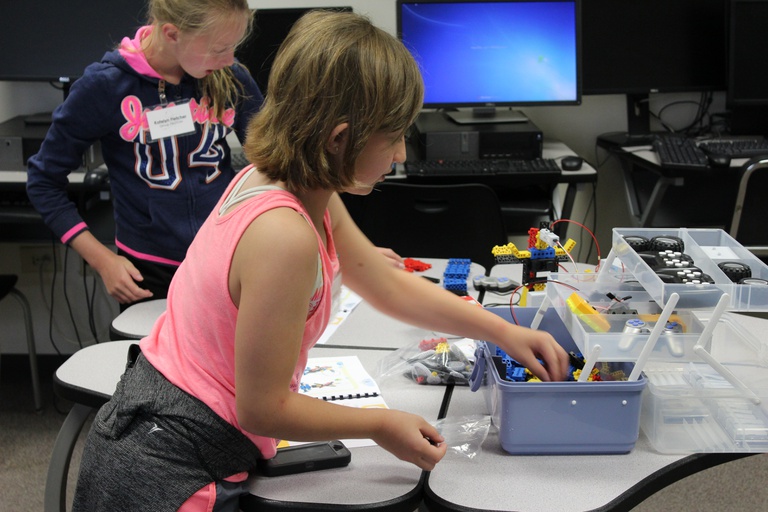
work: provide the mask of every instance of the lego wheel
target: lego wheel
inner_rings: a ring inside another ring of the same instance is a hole
[[[655,251],[664,251],[669,250],[684,253],[684,243],[681,238],[669,235],[660,235],[650,239],[650,250]]]
[[[744,279],[751,278],[751,270],[749,266],[740,262],[728,261],[718,263],[718,266],[723,272],[732,282],[737,283]]]
[[[629,246],[637,252],[642,252],[650,250],[650,242],[648,238],[642,236],[636,235],[627,235],[623,237]]]

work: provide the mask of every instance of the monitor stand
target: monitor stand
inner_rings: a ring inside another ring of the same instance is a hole
[[[600,139],[622,147],[641,146],[650,145],[653,141],[654,135],[650,130],[650,119],[649,96],[646,94],[626,94],[627,125],[628,131],[601,135]]]
[[[450,111],[445,113],[448,117],[458,124],[504,123],[523,123],[528,122],[528,119],[522,112],[510,109],[506,110],[499,110],[495,107],[477,107],[469,111]]]

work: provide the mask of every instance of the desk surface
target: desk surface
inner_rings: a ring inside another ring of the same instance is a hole
[[[324,344],[328,346],[365,346],[383,348],[399,348],[401,342],[426,331],[389,319],[383,320],[370,304],[363,301],[355,309],[338,327],[331,325],[330,329],[337,328],[340,332],[339,336],[334,335]],[[135,304],[125,310],[112,321],[110,333],[112,339],[141,339],[149,333],[158,317],[166,309],[167,299],[158,299]],[[437,258],[415,258],[420,261],[431,264],[432,268],[416,274],[442,279],[448,260]],[[471,288],[472,276],[485,274],[485,268],[473,262],[470,268],[470,276],[468,280],[468,290],[475,299],[479,294]],[[386,328],[377,328],[380,321],[386,323]]]
[[[125,370],[129,346],[138,342],[134,340],[122,340],[112,342],[102,343],[90,346],[85,350],[79,350],[69,357],[66,362],[57,369],[54,375],[54,390],[58,396],[79,403],[88,405],[92,407],[98,407],[107,402],[114,392],[119,381]]]
[[[658,454],[642,432],[635,447],[628,455],[535,455],[514,456],[502,451],[496,430],[492,428],[475,460],[469,461],[447,458],[440,462],[430,474],[425,485],[425,503],[433,510],[474,511],[501,510],[563,512],[615,509],[627,510],[666,485],[702,469],[745,456],[741,454],[714,454],[691,456]],[[447,418],[473,414],[489,414],[481,394],[457,386],[452,393]]]
[[[476,459],[470,461],[447,456],[426,479],[416,467],[398,460],[376,447],[353,448],[352,464],[343,469],[268,479],[254,476],[250,482],[253,495],[244,500],[245,511],[255,506],[260,510],[331,510],[348,509],[415,510],[420,496],[420,482],[424,483],[424,500],[434,510],[558,510],[629,509],[653,493],[674,481],[717,464],[745,456],[740,454],[671,455],[654,452],[642,432],[633,451],[626,455],[530,456],[511,456],[502,451],[493,428]],[[79,351],[55,374],[59,384],[65,383],[69,393],[83,392],[104,400],[112,393],[124,366],[129,340],[89,346],[87,358]],[[379,382],[384,398],[390,407],[416,412],[433,421],[444,408],[444,393],[451,388],[448,417],[488,412],[483,397],[465,387],[417,386],[405,379],[400,382],[387,380]],[[362,345],[356,348],[320,346],[313,349],[312,356],[356,354],[372,374],[379,359],[393,351]],[[380,315],[381,325],[374,330],[387,331],[398,346],[409,341],[394,323],[386,324],[384,315],[372,311],[361,316]],[[357,339],[372,341],[364,334],[372,330],[370,324],[363,323],[346,333],[340,331],[333,336],[343,339],[342,345],[348,345],[346,338],[361,334]],[[766,321],[745,317],[751,328],[763,327]],[[94,366],[94,356],[103,363]]]
[[[248,482],[252,495],[240,501],[242,510],[251,511],[314,509],[337,510],[341,507],[363,507],[367,510],[399,510],[410,512],[416,509],[421,500],[421,482],[424,473],[416,466],[398,459],[378,446],[351,447],[352,459],[350,465],[343,468],[279,477],[252,476]],[[436,420],[442,405],[446,388],[441,386],[421,386],[404,379],[387,379],[378,383],[388,407],[419,414],[429,421]],[[393,352],[389,350],[371,349],[343,349],[319,346],[310,351],[310,357],[357,355],[370,374],[374,376],[377,362]]]

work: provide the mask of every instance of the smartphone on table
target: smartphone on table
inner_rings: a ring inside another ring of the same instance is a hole
[[[292,474],[347,466],[351,460],[351,452],[341,441],[333,440],[333,441],[308,443],[295,446],[291,446],[278,449],[276,454],[273,458],[260,460],[259,467],[261,473],[266,476],[280,476]]]

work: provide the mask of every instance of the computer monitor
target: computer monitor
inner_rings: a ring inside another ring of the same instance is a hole
[[[647,135],[650,130],[648,100],[650,93],[669,92],[723,91],[726,87],[726,0],[582,0],[582,91],[584,95],[607,94],[627,94],[628,130],[630,134]]]
[[[444,108],[473,107],[472,111],[447,112],[458,123],[526,121],[525,115],[510,110],[500,110],[495,107],[515,107],[541,105],[576,105],[580,103],[580,0],[523,1],[519,0],[431,0],[423,1],[397,0],[397,34],[419,63],[425,84],[424,108]]]
[[[92,63],[100,60],[104,53],[116,47],[124,36],[134,36],[138,27],[145,22],[145,0],[121,0],[103,1],[81,0],[37,0],[33,1],[7,1],[3,3],[0,19],[0,45],[3,55],[0,65],[0,81],[41,81],[61,84],[65,91],[72,82],[83,74],[85,67]]]
[[[768,51],[768,38],[766,38],[766,22],[768,22],[768,0],[731,0],[728,15],[729,36],[728,55],[728,86],[726,98],[727,105],[731,111],[731,133],[738,134],[767,135],[768,131],[768,71],[765,62]]]
[[[278,49],[293,25],[302,16],[313,9],[319,9],[351,12],[353,7],[346,6],[342,7],[287,8],[260,8],[255,10],[253,28],[249,36],[236,50],[236,56],[241,63],[247,67],[263,94],[267,94],[269,73]]]

